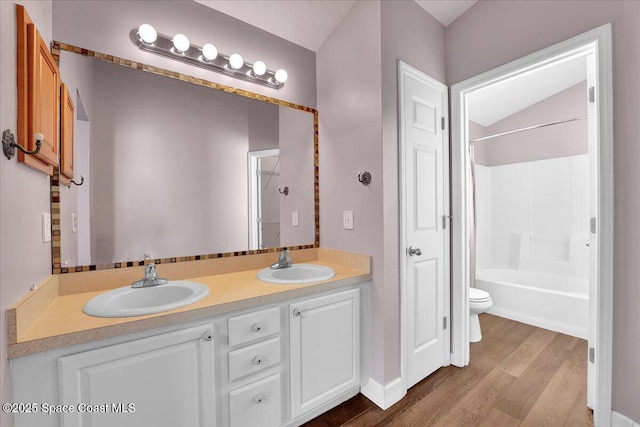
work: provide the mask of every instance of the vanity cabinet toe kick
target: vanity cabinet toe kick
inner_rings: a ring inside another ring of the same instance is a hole
[[[313,295],[190,322],[28,355],[11,359],[13,402],[34,403],[36,411],[14,414],[14,426],[175,425],[218,426],[297,426],[359,393],[362,380],[367,378],[364,347],[368,336],[368,319],[361,305],[368,304],[368,281]]]

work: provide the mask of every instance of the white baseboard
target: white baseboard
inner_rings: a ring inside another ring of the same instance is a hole
[[[640,424],[621,414],[615,411],[612,411],[611,416],[611,427],[640,427]]]
[[[383,386],[374,380],[370,378],[366,384],[361,387],[361,393],[382,409],[385,410],[402,399],[406,394],[406,390],[403,389],[401,377],[399,377],[384,386]]]

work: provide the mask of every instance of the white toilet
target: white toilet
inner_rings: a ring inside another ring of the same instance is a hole
[[[474,288],[469,288],[469,306],[470,310],[469,325],[469,342],[477,342],[482,339],[482,335],[478,315],[489,309],[493,304],[489,293],[480,289]]]

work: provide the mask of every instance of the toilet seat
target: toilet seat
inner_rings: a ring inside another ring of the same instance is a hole
[[[490,300],[490,296],[488,292],[482,290],[477,288],[469,288],[469,300],[473,302],[485,302]]]

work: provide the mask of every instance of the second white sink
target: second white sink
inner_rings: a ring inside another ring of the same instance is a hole
[[[260,280],[271,283],[280,284],[300,284],[316,282],[330,279],[335,276],[335,272],[332,268],[325,266],[313,264],[295,264],[290,267],[279,269],[266,268],[259,271],[257,277]]]
[[[209,288],[201,283],[189,281],[171,281],[162,285],[140,288],[124,287],[105,292],[91,299],[83,308],[83,312],[89,315],[99,317],[122,317],[137,316],[162,312],[171,310],[191,304],[205,297],[209,292]]]

